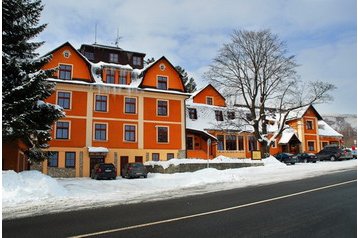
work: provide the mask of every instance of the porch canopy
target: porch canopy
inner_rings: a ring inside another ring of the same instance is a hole
[[[209,139],[209,138],[213,141],[217,141],[217,138],[214,136],[205,131],[198,130],[192,129],[188,129],[188,128],[186,129],[187,133],[195,134],[200,136],[205,140]]]
[[[279,139],[279,144],[287,144],[292,141],[294,141],[300,143],[301,143],[301,142],[297,136],[294,132],[287,132],[285,133],[286,132],[282,133],[282,136],[280,140]]]

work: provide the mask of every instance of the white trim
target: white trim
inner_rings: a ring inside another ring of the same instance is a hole
[[[206,96],[205,99],[205,104],[210,105],[215,105],[214,101],[214,97],[210,96]],[[208,98],[211,98],[212,104],[208,104],[208,100],[207,102]]]
[[[156,99],[156,116],[159,117],[169,117],[169,100],[167,99]],[[166,101],[167,103],[167,115],[159,115],[158,112],[158,101]]]
[[[58,71],[57,75],[58,73],[57,78],[60,80],[64,80],[64,81],[68,80],[72,80],[73,78],[73,74],[74,66],[73,64],[63,63],[59,62],[58,65],[58,69],[57,73]],[[61,79],[60,76],[60,65],[67,65],[71,66],[71,78],[69,79]]]
[[[124,103],[123,108],[123,113],[127,115],[137,115],[138,113],[138,97],[132,96],[124,96],[123,105]],[[135,100],[135,111],[134,113],[126,112],[126,98],[134,98]]]
[[[317,144],[315,140],[307,140],[306,143],[307,148],[307,152],[317,151],[316,150],[317,145],[315,144]],[[309,150],[309,145],[308,144],[309,142],[313,142],[314,143],[314,147],[313,150]]]
[[[69,120],[60,120],[56,121],[56,122],[54,126],[54,139],[57,140],[63,141],[67,141],[71,140],[71,122],[73,121]],[[57,123],[60,122],[67,122],[69,123],[68,130],[68,138],[57,138]]]
[[[72,101],[73,93],[72,95],[73,91],[63,90],[56,90],[56,104],[59,105],[58,100],[59,102],[58,98],[58,94],[59,92],[64,93],[70,93],[70,101],[69,108],[65,109],[67,108],[62,108],[65,110],[72,110],[72,103],[73,99]]]
[[[156,75],[156,89],[163,90],[168,90],[170,88],[169,85],[169,77],[166,75]],[[159,83],[158,84],[159,78],[157,77],[161,77],[166,78],[167,86],[166,84],[167,88],[165,89],[159,89],[158,85]]]
[[[93,108],[94,112],[103,113],[108,113],[109,111],[109,95],[105,94],[95,93],[94,96],[93,106],[94,106]],[[97,111],[96,108],[96,97],[98,96],[106,96],[107,100],[106,98],[106,111]]]

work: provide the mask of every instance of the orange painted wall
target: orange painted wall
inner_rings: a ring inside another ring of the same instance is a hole
[[[53,140],[51,141],[50,142],[50,146],[57,147],[84,147],[86,144],[86,120],[84,119],[70,118],[66,118],[59,120],[62,121],[70,121],[70,138],[67,140],[55,139],[55,137],[56,129],[55,131],[56,126],[53,127],[52,136]]]
[[[93,123],[93,132],[92,145],[95,147],[119,148],[131,149],[135,149],[138,148],[138,124],[135,122],[110,121],[103,120],[94,120]],[[94,140],[94,124],[96,123],[100,123],[107,124],[107,136],[108,140],[106,141],[98,141]],[[125,142],[124,139],[124,124],[136,125],[137,126],[136,137],[136,142]]]
[[[138,97],[135,97],[137,102],[136,114],[134,114],[124,113],[125,108],[124,101],[125,96],[121,95],[109,94],[105,94],[99,93],[94,95],[93,100],[93,110],[94,108],[93,115],[95,117],[104,117],[113,118],[134,119],[138,119]],[[107,107],[108,111],[106,112],[101,112],[95,111],[95,107],[96,95],[100,95],[107,96]]]
[[[181,115],[181,101],[177,100],[167,100],[168,102],[168,107],[169,111],[168,116],[157,116],[157,100],[160,98],[151,98],[145,97],[144,100],[144,120],[166,121],[179,122],[181,121],[181,117],[185,115]],[[164,101],[167,99],[159,99]]]
[[[194,137],[193,144],[194,142],[194,150],[187,150],[187,156],[188,158],[207,159],[208,157],[207,153],[208,155],[207,147],[208,149],[207,142],[207,141],[202,138],[202,137],[188,133],[187,132],[187,137]],[[216,157],[216,142],[213,142],[210,149],[209,154],[209,159],[214,159],[212,158]]]
[[[71,91],[72,92],[71,101],[71,109],[64,109],[65,112],[67,116],[73,116],[71,115],[80,116],[86,116],[87,106],[87,92]],[[45,101],[53,104],[57,104],[57,91],[61,91],[70,92],[67,90],[57,90]]]
[[[206,97],[213,97],[213,105],[218,106],[226,106],[225,101],[218,93],[216,90],[215,90],[210,86],[208,86],[199,93],[193,98],[193,102],[195,103],[199,103],[206,104]]]
[[[146,123],[145,121],[144,126],[144,149],[181,149],[181,135],[182,137],[181,130],[181,126],[180,124],[176,124],[154,123]],[[169,128],[169,143],[158,143],[157,140],[157,131],[156,126],[168,126]]]
[[[168,88],[184,92],[184,90],[182,82],[178,72],[177,72],[175,68],[172,67],[169,62],[164,59],[161,59],[148,69],[142,82],[143,87],[150,87],[157,88],[157,76],[167,76],[168,78]],[[165,70],[163,71],[158,67],[162,64],[166,65],[165,66]]]
[[[52,60],[51,60],[42,68],[47,69],[57,67],[58,67],[60,63],[73,65],[72,66],[72,78],[75,79],[80,79],[85,80],[90,82],[91,78],[90,70],[84,60],[79,56],[77,52],[76,52],[69,46],[66,45],[62,47],[53,52],[52,57],[53,55]],[[64,53],[62,52],[66,50],[70,51],[70,56],[69,58],[65,58],[63,54]],[[54,75],[57,77],[58,73],[57,71]]]

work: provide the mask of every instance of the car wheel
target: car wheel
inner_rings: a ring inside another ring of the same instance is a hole
[[[330,159],[330,161],[335,161],[335,157],[333,156],[331,156]]]
[[[147,178],[147,175],[142,176],[145,178]]]
[[[294,165],[295,163],[296,162],[291,162],[291,165]]]

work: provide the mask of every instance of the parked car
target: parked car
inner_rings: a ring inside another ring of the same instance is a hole
[[[295,155],[293,155],[297,158],[297,162],[309,163],[308,162],[316,163],[317,159],[317,156],[315,154],[311,153],[299,153]]]
[[[339,146],[337,145],[326,145],[320,152],[316,154],[317,157],[320,161],[325,160],[329,160],[333,161],[338,160],[349,159],[353,158],[351,151],[339,148]]]
[[[354,159],[357,159],[357,149],[353,149],[355,150],[352,149],[352,153]]]
[[[122,175],[123,179],[124,177],[128,178],[132,178],[136,177],[137,178],[142,176],[145,178],[147,178],[147,172],[148,174],[146,167],[141,163],[127,163],[122,170]]]
[[[111,163],[100,163],[95,165],[91,172],[91,178],[94,179],[98,180],[101,179],[116,179],[117,173],[116,167]]]
[[[348,159],[353,159],[353,155],[351,150],[347,148],[342,150],[344,151],[343,152],[340,158],[340,159],[344,160],[342,159],[350,160]]]
[[[274,157],[279,160],[279,161],[284,163],[286,164],[290,164],[294,165],[297,161],[297,156],[296,158],[293,154],[289,153],[278,153],[280,154],[276,154]]]

